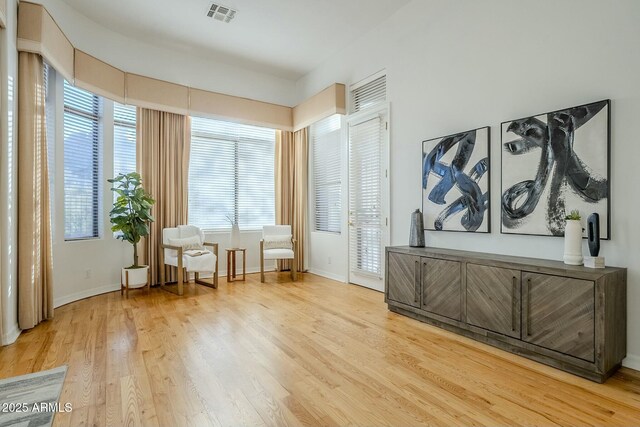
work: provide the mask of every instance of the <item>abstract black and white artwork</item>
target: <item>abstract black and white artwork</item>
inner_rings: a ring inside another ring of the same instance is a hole
[[[610,104],[609,99],[593,103],[502,123],[501,136],[502,158],[501,233],[564,236],[565,215],[573,209],[578,209],[584,218],[594,212],[599,214],[602,225],[600,235],[602,239],[609,239],[609,184]]]
[[[423,141],[422,165],[422,204],[426,230],[443,231],[490,232],[489,203],[490,174],[489,155],[489,126],[444,137]]]

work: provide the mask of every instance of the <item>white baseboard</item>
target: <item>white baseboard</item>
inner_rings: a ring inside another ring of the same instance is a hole
[[[346,277],[318,269],[311,268],[309,271],[310,273],[323,277],[340,282],[345,283],[347,282]]]
[[[14,323],[12,326],[10,331],[2,335],[0,344],[3,345],[9,345],[15,342],[21,333],[21,331],[17,323]]]
[[[59,297],[54,299],[54,309],[64,305],[80,300],[102,294],[106,293],[120,290],[120,284],[114,284],[112,285],[107,285],[95,288],[87,289],[82,291]]]
[[[632,355],[627,355],[625,359],[623,360],[622,365],[629,368],[640,371],[640,356]]]

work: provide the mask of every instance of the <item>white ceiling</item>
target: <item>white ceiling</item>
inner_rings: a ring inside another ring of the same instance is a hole
[[[62,0],[77,11],[105,27],[129,37],[168,47],[215,58],[223,62],[290,79],[297,79],[312,70],[343,47],[375,27],[411,0],[224,0],[216,3],[238,10],[236,17],[228,24],[208,18],[206,14],[212,1],[208,0]]]

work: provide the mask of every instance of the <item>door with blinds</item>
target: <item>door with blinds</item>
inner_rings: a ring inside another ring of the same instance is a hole
[[[389,244],[389,231],[388,222],[389,218],[388,163],[388,107],[370,109],[351,116],[349,122],[349,282],[380,291],[384,291],[384,264],[383,259],[384,247]]]

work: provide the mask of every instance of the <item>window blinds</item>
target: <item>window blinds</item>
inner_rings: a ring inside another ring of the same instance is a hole
[[[45,96],[45,115],[46,129],[48,174],[49,186],[50,214],[51,224],[55,224],[55,131],[56,127],[55,120],[56,116],[55,89],[55,78],[54,76],[55,70],[45,63],[44,68]],[[55,227],[52,227],[53,232],[55,233]]]
[[[99,237],[100,228],[101,176],[101,101],[98,96],[72,86],[65,79],[64,86],[64,204],[65,240],[85,239]]]
[[[114,102],[114,176],[120,174],[124,174],[136,171],[136,106],[126,105]]]
[[[378,115],[373,118],[350,126],[349,139],[349,156],[350,202],[349,211],[352,230],[350,234],[350,262],[352,271],[360,272],[381,276],[382,244],[382,190],[381,173],[382,151],[382,139],[385,123]]]
[[[375,104],[386,100],[386,75],[383,75],[365,84],[359,86],[351,90],[351,113],[358,112],[370,107]]]
[[[313,161],[312,166],[314,198],[314,231],[341,233],[341,168],[342,160],[340,142],[340,115],[333,115],[316,123],[311,126],[311,136]]]
[[[275,224],[274,158],[275,152],[275,131],[271,129],[204,118],[192,117],[192,127],[189,175],[189,223],[206,230],[230,229],[232,219],[238,222],[241,229],[261,229],[263,225]]]

